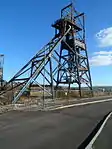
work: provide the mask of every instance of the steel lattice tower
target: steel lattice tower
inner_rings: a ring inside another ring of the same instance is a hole
[[[89,64],[86,45],[85,36],[85,30],[84,13],[80,13],[76,11],[72,3],[71,4],[67,6],[61,10],[61,18],[55,22],[52,26],[55,30],[55,34],[51,41],[42,48],[24,67],[4,86],[4,90],[0,93],[1,95],[11,91],[15,94],[14,95],[13,103],[17,102],[17,101],[24,92],[33,85],[33,84],[38,85],[43,92],[43,99],[45,98],[46,94],[49,95],[49,98],[55,98],[54,90],[58,90],[60,85],[61,86],[65,85],[68,89],[68,93],[73,85],[78,86],[79,90],[80,97],[81,95],[82,84],[85,84],[91,92],[92,94],[92,84],[91,80]]]
[[[73,4],[70,4],[70,5],[61,10],[61,19],[56,22],[53,26],[53,27],[57,28],[55,29],[60,31],[59,32],[63,33],[69,28],[69,24],[71,27],[71,31],[66,35],[65,39],[61,42],[61,46],[59,54],[59,61],[61,64],[64,63],[66,67],[66,69],[60,68],[58,72],[57,81],[57,87],[61,84],[67,84],[68,86],[68,92],[70,89],[71,85],[75,83],[78,85],[79,89],[80,97],[81,95],[81,84],[85,83],[89,88],[92,92],[92,84],[91,80],[89,64],[87,51],[85,37],[85,24],[84,13],[78,13],[74,8]],[[70,72],[69,74],[67,71],[67,70]]]

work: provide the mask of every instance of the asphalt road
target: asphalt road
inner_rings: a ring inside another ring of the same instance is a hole
[[[112,110],[112,100],[111,102],[107,102],[89,105],[76,107],[53,111],[51,112],[33,112],[18,112],[16,111],[10,112],[0,115],[0,149],[74,149],[78,147],[80,143],[84,140],[102,118],[107,113]],[[101,144],[103,140],[104,146],[102,144],[102,148],[106,149],[111,148],[112,144],[111,137],[112,139],[112,120],[110,119],[108,124],[106,125],[104,130],[95,145],[97,146],[98,148]]]

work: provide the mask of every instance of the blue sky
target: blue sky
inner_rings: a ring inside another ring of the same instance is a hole
[[[60,17],[60,9],[69,4],[70,0],[48,0],[44,1],[32,0],[0,0],[0,53],[5,55],[4,72],[4,79],[9,80],[32,56],[40,49],[53,37],[54,31],[51,27],[51,25],[54,21]],[[111,50],[112,44],[112,16],[111,18],[112,11],[111,7],[112,7],[112,0],[83,0],[85,1],[80,0],[76,0],[76,6],[77,10],[81,12],[85,12],[86,16],[86,36],[89,56],[91,68],[91,72],[93,83],[93,85],[112,85],[112,81],[111,77],[112,73],[112,54]]]

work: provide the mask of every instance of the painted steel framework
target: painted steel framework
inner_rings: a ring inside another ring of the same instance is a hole
[[[91,92],[92,94],[92,85],[90,73],[89,63],[88,59],[86,43],[85,38],[85,30],[84,13],[80,13],[76,11],[72,3],[71,4],[67,6],[61,10],[61,18],[55,22],[52,26],[55,30],[55,34],[51,41],[42,48],[24,67],[4,86],[4,90],[0,94],[4,94],[9,91],[13,91],[14,93],[14,98],[12,102],[16,103],[20,97],[25,91],[25,90],[29,88],[34,84],[38,85],[43,91],[43,99],[46,95],[46,94],[53,98],[54,98],[55,94],[54,93],[54,89],[57,90],[59,89],[59,86],[62,86],[66,84],[66,86],[68,89],[68,94],[73,84],[76,84],[79,88],[79,93],[81,97],[81,90],[82,84],[85,84]]]

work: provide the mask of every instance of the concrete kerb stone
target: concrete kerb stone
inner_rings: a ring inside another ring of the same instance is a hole
[[[42,103],[34,104],[29,104],[31,105],[25,104],[12,104],[3,106],[2,104],[0,107],[0,114],[10,111],[17,111],[15,110],[22,111],[49,111],[51,109],[60,107],[66,105],[74,104],[79,101],[79,103],[82,101],[86,101],[90,100],[89,101],[93,100],[97,100],[106,99],[112,98],[112,96],[104,96],[102,97],[103,96],[99,97],[85,98],[77,99],[79,98],[75,99],[69,99],[67,103],[67,100],[59,100],[57,99],[53,101],[55,102],[51,101],[48,101],[43,107]]]

